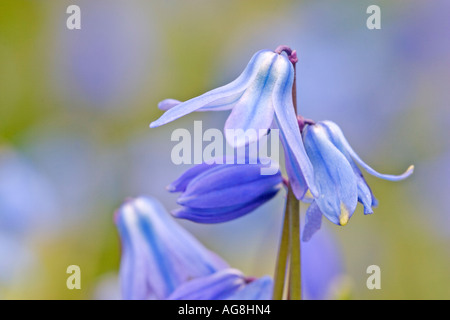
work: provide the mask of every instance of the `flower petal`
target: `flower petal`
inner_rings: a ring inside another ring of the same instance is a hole
[[[187,186],[191,181],[193,179],[202,173],[214,167],[219,165],[218,163],[214,163],[210,164],[203,163],[194,166],[185,171],[178,179],[173,182],[168,186],[165,188],[170,192],[183,192],[185,191]]]
[[[165,124],[206,106],[212,107],[216,102],[220,105],[227,101],[240,98],[241,95],[254,80],[259,72],[262,64],[266,63],[267,59],[274,53],[265,49],[256,53],[252,58],[242,73],[237,79],[226,85],[212,90],[200,96],[188,100],[173,107],[168,110],[157,120],[150,124],[151,129]]]
[[[161,111],[162,110],[166,111],[182,103],[181,101],[173,99],[166,99],[160,102],[159,101],[158,107]]]
[[[178,218],[186,219],[198,223],[207,223],[209,224],[225,222],[236,219],[253,211],[274,197],[281,188],[274,188],[256,199],[246,204],[227,207],[213,208],[206,209],[190,208],[185,207],[172,211],[172,215]]]
[[[293,192],[296,198],[300,200],[304,200],[305,195],[308,190],[307,184],[296,158],[289,147],[285,138],[282,133],[281,138],[282,144],[285,151],[285,162],[286,172],[289,178],[289,182]]]
[[[414,170],[414,166],[412,164],[402,175],[394,175],[382,174],[376,171],[366,164],[353,150],[343,134],[340,128],[334,123],[330,121],[323,121],[323,123],[337,140],[339,140],[342,145],[347,151],[353,159],[354,159],[370,174],[379,178],[388,180],[393,181],[397,181],[402,180],[408,177],[412,174]]]
[[[176,223],[159,202],[152,198],[141,197],[127,202],[117,211],[116,222],[122,242],[122,254],[120,275],[123,297],[127,299],[144,299],[151,298],[164,299],[180,285],[191,278],[208,275],[229,266],[222,259],[207,249],[191,235]]]
[[[294,70],[292,65],[286,57],[279,55],[274,65],[274,67],[280,75],[275,85],[273,96],[273,105],[275,113],[275,119],[288,148],[285,148],[285,152],[290,155],[287,157],[294,157],[298,166],[290,166],[293,170],[294,176],[298,178],[302,175],[314,197],[319,195],[314,179],[313,167],[306,153],[302,140],[292,100],[292,89],[294,77]]]
[[[199,175],[188,184],[184,193],[178,198],[177,203],[181,205],[193,208],[213,208],[245,204],[257,198],[281,184],[282,180],[280,171],[274,175],[260,175],[261,165],[225,165],[217,166]]]
[[[245,276],[238,270],[229,268],[229,269],[222,270],[210,275],[194,279],[179,286],[168,298],[170,300],[218,300],[225,299],[245,285]]]
[[[302,235],[302,241],[306,242],[310,240],[313,235],[321,228],[322,214],[321,210],[320,209],[315,201],[313,201],[307,210],[306,214],[306,218],[305,225]]]
[[[332,222],[339,225],[345,225],[355,210],[357,203],[357,187],[356,178],[352,168],[345,157],[332,143],[329,139],[327,131],[320,123],[313,125],[307,125],[303,131],[305,147],[309,157],[314,166],[315,180],[318,186],[320,195],[315,200],[323,214]]]
[[[253,281],[246,285],[241,289],[227,298],[227,300],[271,300],[273,292],[273,281],[271,277],[267,276],[264,276],[260,278]]]
[[[266,134],[272,124],[274,111],[271,97],[274,85],[277,79],[280,75],[273,70],[273,64],[278,55],[274,52],[260,65],[258,73],[254,80],[249,86],[241,97],[234,106],[232,111],[225,124],[225,132],[226,138],[229,144],[234,147],[241,147],[256,141],[262,136]],[[246,130],[254,130],[255,135],[246,135]],[[229,134],[231,129],[234,134]]]

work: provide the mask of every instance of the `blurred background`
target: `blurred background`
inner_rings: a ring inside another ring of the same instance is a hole
[[[157,197],[169,210],[176,208],[176,195],[168,194],[164,188],[190,166],[171,164],[170,153],[176,143],[169,140],[175,128],[192,129],[194,120],[203,120],[204,128],[222,128],[229,112],[195,113],[160,128],[149,129],[148,124],[161,115],[156,103],[166,98],[185,100],[233,80],[243,69],[256,51],[286,44],[299,51],[298,88],[299,110],[306,117],[318,120],[332,120],[339,124],[354,148],[364,160],[381,172],[398,174],[414,163],[416,170],[412,177],[400,183],[384,181],[365,175],[380,203],[372,216],[364,216],[360,205],[347,227],[338,227],[324,219],[321,234],[303,247],[304,278],[325,274],[316,284],[308,284],[311,298],[389,299],[450,299],[450,210],[447,203],[450,190],[450,15],[450,1],[323,1],[155,0],[39,1],[5,0],[0,2],[0,299],[113,299],[120,298],[117,277],[120,259],[120,243],[111,217],[125,198],[146,195]],[[273,273],[282,220],[284,193],[247,216],[221,225],[200,225],[185,221],[179,221],[206,245],[248,275],[259,276]],[[368,30],[366,8],[373,3],[381,7],[381,30]],[[81,7],[81,30],[68,30],[66,9],[71,3]],[[81,268],[81,290],[67,290],[67,267],[73,263]],[[366,268],[377,264],[381,269],[381,290],[368,290]]]

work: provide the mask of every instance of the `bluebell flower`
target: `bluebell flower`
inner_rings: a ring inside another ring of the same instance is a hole
[[[122,254],[120,270],[120,280],[123,299],[146,299],[150,298],[165,299],[181,284],[191,279],[208,275],[228,267],[228,264],[215,254],[207,249],[196,239],[175,222],[165,209],[156,199],[143,197],[125,202],[116,213],[115,219],[122,243]]]
[[[225,123],[225,135],[228,142],[234,147],[240,147],[253,142],[268,132],[270,128],[276,125],[280,129],[282,138],[285,143],[285,149],[291,159],[295,159],[295,170],[302,170],[296,172],[297,176],[301,174],[312,194],[317,196],[317,191],[314,182],[312,165],[306,154],[301,138],[293,105],[292,88],[294,81],[294,68],[287,57],[270,50],[261,50],[254,55],[243,72],[237,79],[226,85],[210,91],[202,95],[183,102],[171,99],[165,100],[159,104],[159,108],[167,111],[157,120],[151,123],[150,128],[158,127],[195,111],[210,111],[233,110]],[[251,129],[258,134],[251,137],[244,132]]]
[[[270,299],[272,291],[272,280],[269,276],[258,279],[244,276],[239,270],[230,268],[219,256],[205,248],[200,242],[175,222],[171,216],[156,199],[148,197],[142,197],[125,202],[116,213],[115,220],[122,241],[122,254],[120,270],[120,282],[123,299],[224,299],[232,297],[236,299]]]
[[[232,220],[251,212],[274,197],[282,187],[283,180],[279,169],[274,175],[261,175],[261,169],[265,166],[260,162],[253,164],[200,164],[189,169],[175,181],[166,188],[171,192],[182,192],[176,202],[183,207],[172,212],[175,217],[202,223],[217,223]]]
[[[410,166],[402,175],[389,175],[379,173],[366,164],[354,151],[348,143],[341,130],[336,124],[330,121],[322,121],[315,124],[307,125],[303,131],[303,137],[305,148],[314,168],[315,179],[319,192],[319,196],[315,198],[305,195],[304,199],[312,202],[306,213],[306,222],[303,240],[308,240],[320,227],[322,214],[336,225],[346,225],[356,208],[358,200],[363,204],[365,215],[373,212],[372,207],[376,205],[376,200],[355,161],[369,173],[379,178],[397,182],[408,177],[413,173],[414,166]]]
[[[245,277],[243,273],[235,269],[230,268],[222,270],[210,275],[194,279],[183,284],[174,291],[168,298],[171,300],[222,300],[226,299],[231,300],[267,300],[271,299],[273,287],[273,282],[271,278],[267,276],[262,277],[258,279],[250,278]]]

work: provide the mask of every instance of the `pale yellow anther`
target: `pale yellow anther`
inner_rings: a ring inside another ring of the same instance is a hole
[[[305,194],[304,199],[306,200],[310,200],[314,199],[314,197],[310,191],[310,190],[309,188]]]
[[[339,222],[341,226],[345,226],[348,223],[349,219],[349,213],[347,209],[343,203],[341,203],[340,210],[341,208],[340,218]]]

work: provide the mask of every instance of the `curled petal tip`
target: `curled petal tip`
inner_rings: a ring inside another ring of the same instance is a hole
[[[173,99],[165,99],[158,103],[158,107],[161,111],[162,110],[166,111],[181,103],[181,101]]]
[[[408,174],[409,175],[411,175],[414,171],[415,166],[414,165],[410,165],[406,171]]]
[[[176,190],[176,188],[171,184],[165,187],[165,189],[169,192],[175,192]]]

